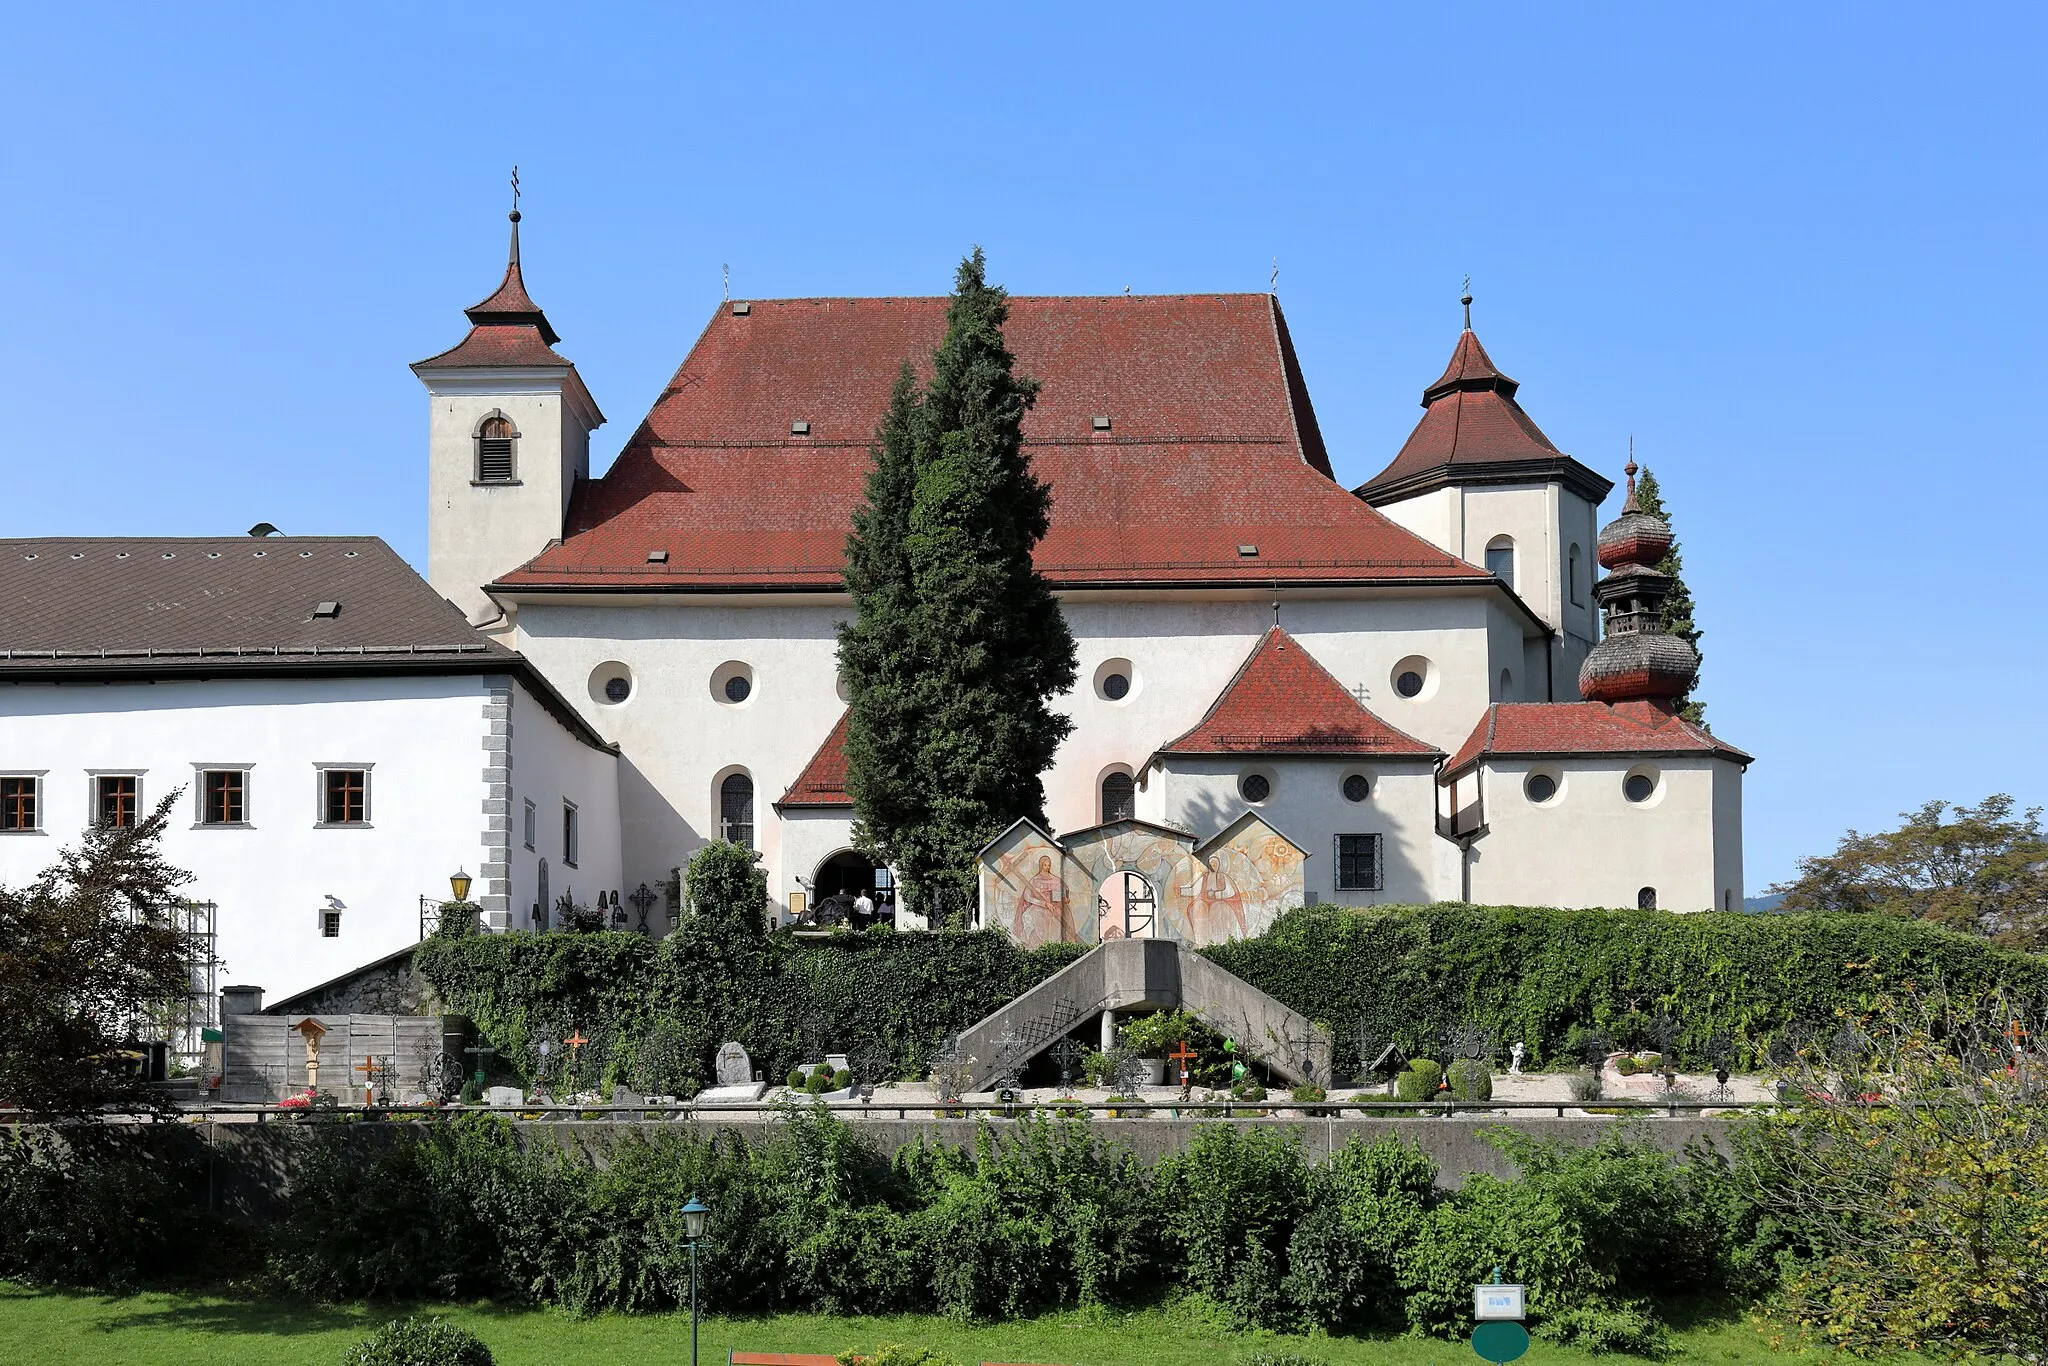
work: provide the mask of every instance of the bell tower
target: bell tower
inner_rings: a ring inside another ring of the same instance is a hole
[[[486,625],[499,614],[483,586],[529,560],[560,536],[577,483],[589,477],[589,435],[605,420],[572,363],[552,348],[560,339],[527,291],[522,273],[515,173],[509,257],[502,281],[489,297],[465,311],[472,328],[459,345],[411,366],[429,393],[429,549],[427,578],[436,590],[460,606],[473,624]]]

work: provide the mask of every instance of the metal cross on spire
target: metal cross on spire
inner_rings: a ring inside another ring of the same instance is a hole
[[[1272,259],[1272,267],[1269,279],[1269,293],[1277,295],[1277,282],[1279,271],[1277,256]]]
[[[1468,273],[1464,278],[1461,290],[1461,301],[1464,311],[1464,331],[1471,331],[1471,306],[1473,302],[1471,291],[1471,278]]]
[[[512,213],[517,214],[520,195],[520,185],[516,163],[512,169],[510,181],[513,201],[512,206]]]

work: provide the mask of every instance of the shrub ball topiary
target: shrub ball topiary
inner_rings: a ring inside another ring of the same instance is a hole
[[[1443,1073],[1440,1066],[1432,1060],[1416,1059],[1396,1078],[1396,1094],[1399,1099],[1410,1101],[1431,1099],[1437,1090]]]
[[[829,1086],[829,1076],[822,1073],[813,1073],[803,1084],[803,1088],[807,1093],[815,1095],[822,1094]]]
[[[1451,1096],[1454,1100],[1470,1102],[1489,1100],[1493,1091],[1490,1067],[1483,1061],[1461,1057],[1453,1062],[1448,1073],[1448,1083]]]
[[[801,1089],[805,1086],[807,1078],[802,1070],[793,1067],[785,1077],[785,1085],[790,1089]]]
[[[830,1089],[837,1090],[847,1089],[851,1085],[852,1075],[849,1069],[842,1068],[832,1073],[830,1080]]]
[[[390,1322],[345,1352],[341,1366],[493,1366],[493,1356],[485,1344],[472,1333],[442,1318],[415,1316]]]
[[[818,1063],[811,1070],[811,1076],[815,1078],[822,1078],[829,1081],[833,1074],[833,1069],[829,1064]]]

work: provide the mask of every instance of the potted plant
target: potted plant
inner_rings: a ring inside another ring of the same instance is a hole
[[[1126,1021],[1119,1027],[1118,1040],[1122,1047],[1136,1054],[1143,1070],[1140,1084],[1158,1086],[1166,1084],[1167,1054],[1187,1037],[1186,1022],[1180,1011],[1146,1014]]]

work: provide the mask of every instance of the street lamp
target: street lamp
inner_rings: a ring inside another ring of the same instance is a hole
[[[452,875],[449,879],[453,900],[458,903],[466,903],[472,883],[472,879],[463,868],[459,868],[456,874]]]
[[[698,1246],[705,1231],[709,1208],[693,1196],[681,1210],[684,1220],[686,1236],[691,1254],[691,1366],[697,1366],[698,1348]]]

